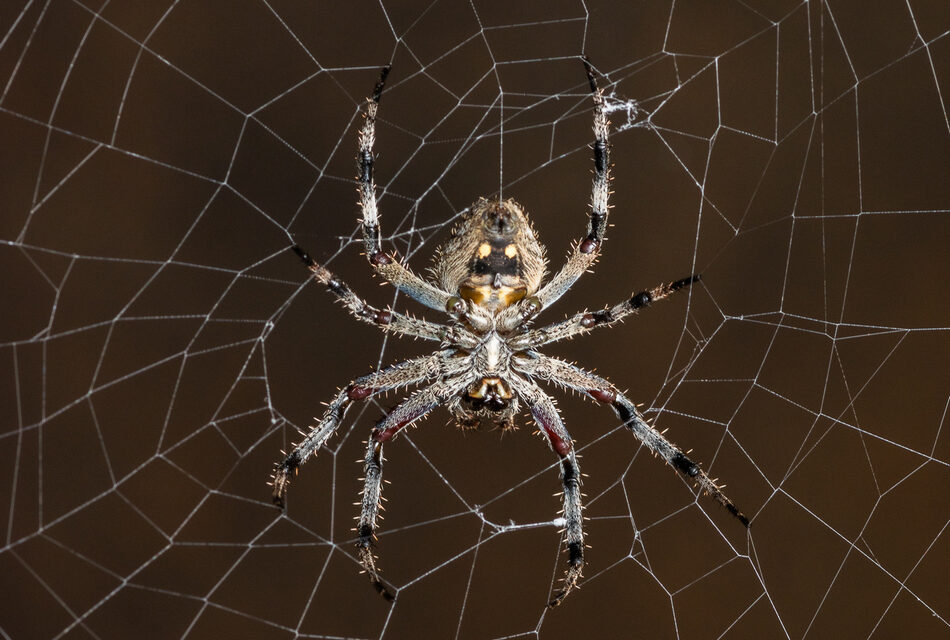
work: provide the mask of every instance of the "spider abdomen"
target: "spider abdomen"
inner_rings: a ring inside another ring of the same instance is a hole
[[[500,412],[508,407],[513,396],[511,389],[501,377],[483,377],[468,388],[463,395],[463,399],[471,410],[476,411],[483,409],[487,409],[494,412]]]

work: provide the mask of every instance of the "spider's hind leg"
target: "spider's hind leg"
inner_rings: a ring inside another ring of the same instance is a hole
[[[297,475],[299,467],[318,451],[329,438],[333,435],[347,411],[353,399],[348,392],[353,385],[339,392],[329,405],[324,415],[305,437],[276,467],[270,483],[273,487],[272,500],[282,510],[285,506],[285,498],[292,479]]]
[[[699,485],[702,492],[710,495],[745,526],[749,527],[749,520],[723,492],[720,486],[715,483],[698,464],[693,461],[679,448],[647,422],[633,402],[603,378],[564,361],[536,353],[534,359],[525,362],[531,365],[527,372],[537,377],[587,395],[598,402],[610,404],[625,425],[642,444],[658,455],[683,476]]]
[[[619,417],[641,442],[660,456],[682,475],[698,484],[702,493],[710,495],[732,515],[738,519],[745,527],[749,527],[749,520],[723,492],[720,486],[715,483],[698,464],[693,461],[681,450],[653,427],[647,423],[634,404],[622,394],[618,393],[612,404]]]
[[[581,484],[580,472],[571,437],[563,423],[552,399],[533,382],[527,379],[519,381],[513,377],[513,385],[524,400],[541,432],[547,439],[551,447],[560,458],[561,481],[563,489],[562,498],[563,538],[568,555],[568,565],[561,588],[548,603],[548,607],[556,607],[577,587],[585,564]]]
[[[382,444],[370,437],[364,462],[364,485],[361,504],[361,513],[357,530],[359,539],[357,543],[359,562],[369,576],[376,590],[387,600],[391,601],[395,599],[394,595],[383,583],[379,575],[375,562],[376,558],[373,552],[376,540],[375,528],[381,497],[382,465]]]
[[[387,600],[395,600],[395,594],[384,585],[376,565],[376,558],[373,551],[376,541],[377,524],[382,496],[382,478],[383,444],[397,435],[402,429],[423,417],[437,406],[444,404],[471,381],[467,378],[449,378],[419,390],[387,414],[376,426],[369,437],[364,462],[364,485],[361,502],[361,509],[357,527],[358,538],[357,547],[360,564],[369,576],[374,587]]]
[[[559,605],[563,600],[576,586],[581,577],[584,564],[584,539],[582,527],[582,508],[580,486],[580,471],[573,448],[569,454],[561,458],[561,478],[563,489],[563,515],[565,523],[564,535],[568,553],[568,566],[561,590],[549,601],[548,606],[553,608]]]
[[[297,475],[298,468],[315,454],[335,432],[353,402],[366,399],[376,394],[423,382],[438,375],[442,358],[449,352],[441,351],[429,355],[395,364],[378,371],[359,378],[337,393],[320,420],[276,467],[271,483],[273,487],[272,501],[279,507],[283,508],[286,494],[292,479]]]

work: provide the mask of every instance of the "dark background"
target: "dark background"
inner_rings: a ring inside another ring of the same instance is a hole
[[[853,638],[950,637],[949,428],[950,185],[950,12],[942,1],[495,2],[97,1],[44,0],[0,6],[0,521],[0,636],[14,638],[269,638],[310,637],[407,638]],[[590,550],[582,588],[552,612],[544,607],[561,574],[554,458],[527,424],[516,433],[460,433],[441,410],[387,448],[386,518],[379,544],[383,574],[399,591],[394,606],[382,601],[358,572],[352,545],[363,438],[393,397],[355,409],[325,450],[303,468],[283,515],[270,504],[269,470],[337,388],[377,366],[423,353],[433,345],[389,338],[351,320],[287,249],[297,241],[375,303],[436,317],[375,281],[359,252],[354,159],[362,103],[385,62],[395,65],[380,113],[377,174],[386,241],[421,272],[455,217],[479,195],[513,195],[530,211],[555,267],[584,228],[590,177],[590,105],[579,55],[595,62],[614,106],[637,101],[638,110],[613,112],[613,226],[599,267],[543,318],[550,321],[698,271],[703,283],[617,328],[545,350],[610,376],[720,481],[753,522],[749,531],[645,451],[603,408],[566,396],[559,405],[583,455]]]

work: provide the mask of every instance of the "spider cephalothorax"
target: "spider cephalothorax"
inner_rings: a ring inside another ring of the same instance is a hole
[[[434,274],[441,288],[490,311],[496,313],[537,291],[545,270],[544,249],[537,240],[533,229],[522,207],[511,199],[502,201],[479,198],[452,232],[452,238],[438,251]]]
[[[530,321],[561,297],[596,260],[606,231],[609,189],[608,126],[603,96],[585,58],[584,62],[594,102],[594,176],[587,234],[575,244],[564,266],[545,283],[545,253],[523,208],[512,200],[479,198],[465,214],[435,258],[434,284],[419,277],[381,248],[373,171],[376,112],[389,68],[385,67],[367,107],[358,156],[358,176],[365,254],[377,273],[419,303],[449,315],[449,323],[439,324],[371,306],[323,266],[316,263],[300,247],[293,247],[315,275],[356,317],[392,333],[436,341],[441,347],[432,354],[392,365],[353,381],[335,396],[322,418],[275,470],[273,500],[282,507],[289,483],[301,464],[317,452],[335,431],[352,402],[415,384],[420,387],[378,422],[368,439],[357,546],[360,562],[381,594],[391,599],[395,596],[381,582],[373,553],[381,492],[383,446],[407,426],[440,405],[446,406],[462,427],[471,428],[487,422],[510,429],[522,402],[560,460],[563,495],[564,540],[568,550],[568,567],[562,588],[548,604],[555,606],[577,585],[585,561],[579,469],[573,443],[549,395],[538,386],[537,380],[579,392],[600,403],[610,404],[619,418],[640,442],[715,499],[748,527],[748,520],[697,464],[645,421],[635,404],[607,380],[577,366],[539,352],[539,347],[613,323],[700,280],[696,275],[640,292],[616,305],[594,312],[581,312],[553,324],[533,329]]]

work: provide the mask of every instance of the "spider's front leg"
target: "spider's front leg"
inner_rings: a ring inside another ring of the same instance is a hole
[[[461,327],[444,325],[410,317],[390,309],[378,309],[353,292],[348,285],[325,267],[316,262],[301,248],[295,245],[292,249],[311,271],[315,280],[324,285],[347,309],[357,319],[374,325],[387,332],[424,339],[446,342],[472,347],[477,343],[476,339]]]
[[[429,308],[444,312],[454,312],[447,307],[452,295],[425,281],[391,256],[381,249],[381,236],[374,178],[374,151],[376,115],[386,79],[390,70],[390,66],[383,67],[371,98],[367,99],[367,104],[364,122],[359,135],[358,168],[359,197],[362,214],[361,222],[366,256],[375,271],[398,289]]]
[[[749,527],[749,520],[723,492],[719,486],[693,461],[678,447],[652,426],[646,422],[636,405],[607,380],[564,361],[537,353],[531,353],[532,359],[521,361],[521,367],[526,373],[585,394],[599,402],[611,404],[625,426],[647,447],[662,458],[684,477],[697,483],[703,493],[709,494],[745,526]]]
[[[382,486],[383,444],[391,439],[405,427],[424,416],[434,408],[445,403],[472,382],[471,377],[457,377],[440,381],[418,391],[394,409],[378,423],[367,442],[367,449],[364,461],[364,485],[357,531],[359,538],[357,544],[359,560],[377,591],[389,601],[396,597],[384,584],[379,575],[373,550],[375,544]]]
[[[282,508],[291,479],[297,474],[299,466],[305,462],[320,449],[336,430],[352,402],[368,398],[375,394],[430,380],[440,374],[442,362],[453,350],[446,350],[423,357],[402,362],[359,378],[340,391],[333,399],[322,417],[306,436],[277,467],[272,478],[273,494],[273,502]]]
[[[541,346],[588,332],[597,327],[611,326],[629,315],[638,313],[641,309],[670,296],[677,291],[684,289],[701,280],[698,274],[672,282],[659,285],[650,290],[637,293],[627,300],[608,308],[593,312],[580,312],[559,322],[531,330],[508,341],[511,348],[517,351],[535,349]]]
[[[576,243],[563,267],[536,294],[538,305],[530,299],[521,304],[529,317],[545,309],[562,296],[594,263],[598,257],[607,227],[608,201],[610,190],[610,164],[609,153],[608,124],[605,101],[602,90],[597,85],[595,74],[588,60],[584,57],[583,61],[589,82],[594,105],[593,129],[594,133],[593,154],[594,172],[591,195],[591,205],[587,234],[584,238]],[[525,305],[531,305],[535,308],[529,308]]]
[[[530,410],[533,418],[548,441],[551,447],[560,458],[563,507],[562,514],[564,522],[564,540],[568,554],[568,565],[562,587],[548,603],[548,607],[556,607],[575,588],[582,575],[584,564],[584,543],[580,472],[571,438],[559,415],[552,399],[531,381],[512,376],[511,383]]]

